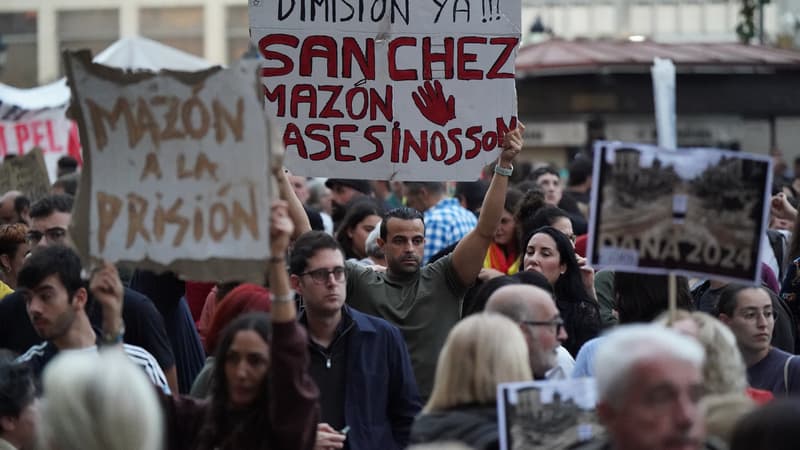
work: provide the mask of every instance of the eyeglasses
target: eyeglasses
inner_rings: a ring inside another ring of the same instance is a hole
[[[335,281],[340,282],[345,279],[345,268],[341,266],[337,266],[330,270],[323,268],[305,272],[298,275],[300,276],[309,275],[315,283],[321,284],[327,282],[331,273]]]
[[[39,243],[43,237],[47,238],[48,242],[58,243],[64,240],[66,236],[67,230],[61,227],[54,227],[48,229],[43,233],[39,231],[35,230],[31,230],[28,232],[26,237],[28,242],[32,245],[35,245]]]
[[[554,320],[546,321],[521,321],[521,323],[532,326],[555,326],[555,331],[556,335],[560,334],[562,329],[564,328],[564,323],[563,319],[559,318]]]

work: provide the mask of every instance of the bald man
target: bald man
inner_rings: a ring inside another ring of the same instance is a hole
[[[20,191],[11,190],[0,196],[0,224],[10,224],[19,223],[30,224],[29,212],[30,202]]]
[[[501,287],[490,296],[485,307],[485,311],[501,314],[518,323],[528,345],[530,366],[535,379],[556,378],[562,378],[571,372],[563,370],[556,374],[551,370],[559,365],[561,342],[566,340],[567,336],[559,311],[550,293],[543,289],[532,285],[524,284],[514,284]],[[567,351],[563,350],[568,357]]]

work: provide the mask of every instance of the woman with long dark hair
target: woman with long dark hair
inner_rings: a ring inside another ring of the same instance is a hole
[[[586,290],[572,242],[561,232],[550,226],[545,226],[528,233],[524,240],[523,257],[523,267],[525,271],[537,271],[543,274],[552,285],[557,306],[565,323],[565,328],[568,336],[563,345],[574,357],[584,342],[598,335],[601,328],[598,304]]]
[[[381,221],[383,211],[376,201],[370,198],[366,197],[356,199],[347,204],[346,213],[336,232],[336,239],[341,246],[345,254],[345,259],[355,259],[360,260],[367,257],[365,245],[366,240],[369,235]]]
[[[491,278],[504,275],[513,275],[519,271],[519,233],[516,218],[514,214],[518,204],[523,195],[521,191],[509,187],[506,195],[503,212],[494,233],[493,239],[487,251],[483,266],[484,270],[481,279]],[[491,272],[488,276],[485,272]]]
[[[282,449],[289,450],[310,449],[314,445],[319,414],[318,390],[307,371],[309,362],[306,333],[297,322],[294,297],[291,293],[284,255],[294,226],[286,213],[286,202],[276,202],[272,211],[270,271],[271,315],[255,313],[239,317],[226,327],[217,346],[211,398],[206,402],[187,397],[175,397],[161,396],[166,422],[166,448],[173,450],[263,450]]]

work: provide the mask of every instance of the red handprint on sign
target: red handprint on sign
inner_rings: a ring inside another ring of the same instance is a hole
[[[424,85],[417,88],[417,92],[412,92],[412,97],[416,106],[425,117],[430,121],[440,126],[444,126],[449,121],[455,117],[454,97],[451,95],[446,100],[442,90],[442,85],[438,80],[434,80],[433,85],[430,81],[426,81]]]

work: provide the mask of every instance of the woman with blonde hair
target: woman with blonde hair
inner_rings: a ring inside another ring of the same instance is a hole
[[[718,320],[707,314],[699,311],[691,312],[683,310],[678,310],[674,321],[671,326],[684,334],[690,335],[699,341],[706,351],[706,360],[703,371],[705,389],[707,394],[743,393],[747,388],[746,367],[742,356],[737,346],[735,337],[728,327]],[[654,321],[668,326],[669,318],[668,312],[664,312]]]
[[[142,371],[128,360],[123,352],[111,349],[97,353],[85,352],[65,352],[54,360],[45,370],[43,380],[45,396],[41,408],[40,440],[46,449],[71,450],[157,450],[163,447],[163,427],[162,412],[155,389]]]
[[[458,323],[450,332],[438,359],[433,389],[428,402],[412,427],[410,440],[411,444],[445,441],[458,441],[478,450],[498,448],[498,435],[496,409],[496,386],[501,383],[527,381],[532,379],[528,359],[527,345],[519,327],[509,319],[497,314],[485,313],[469,316]]]
[[[736,343],[736,338],[728,327],[718,320],[706,313],[698,311],[690,312],[683,310],[677,310],[674,320],[670,321],[668,312],[662,313],[654,322],[669,325],[678,331],[693,337],[704,347],[706,354],[703,370],[705,393],[703,404],[707,433],[729,444],[732,428],[739,418],[754,408],[756,404],[762,404],[772,399],[770,392],[752,388],[748,386],[745,363]]]

